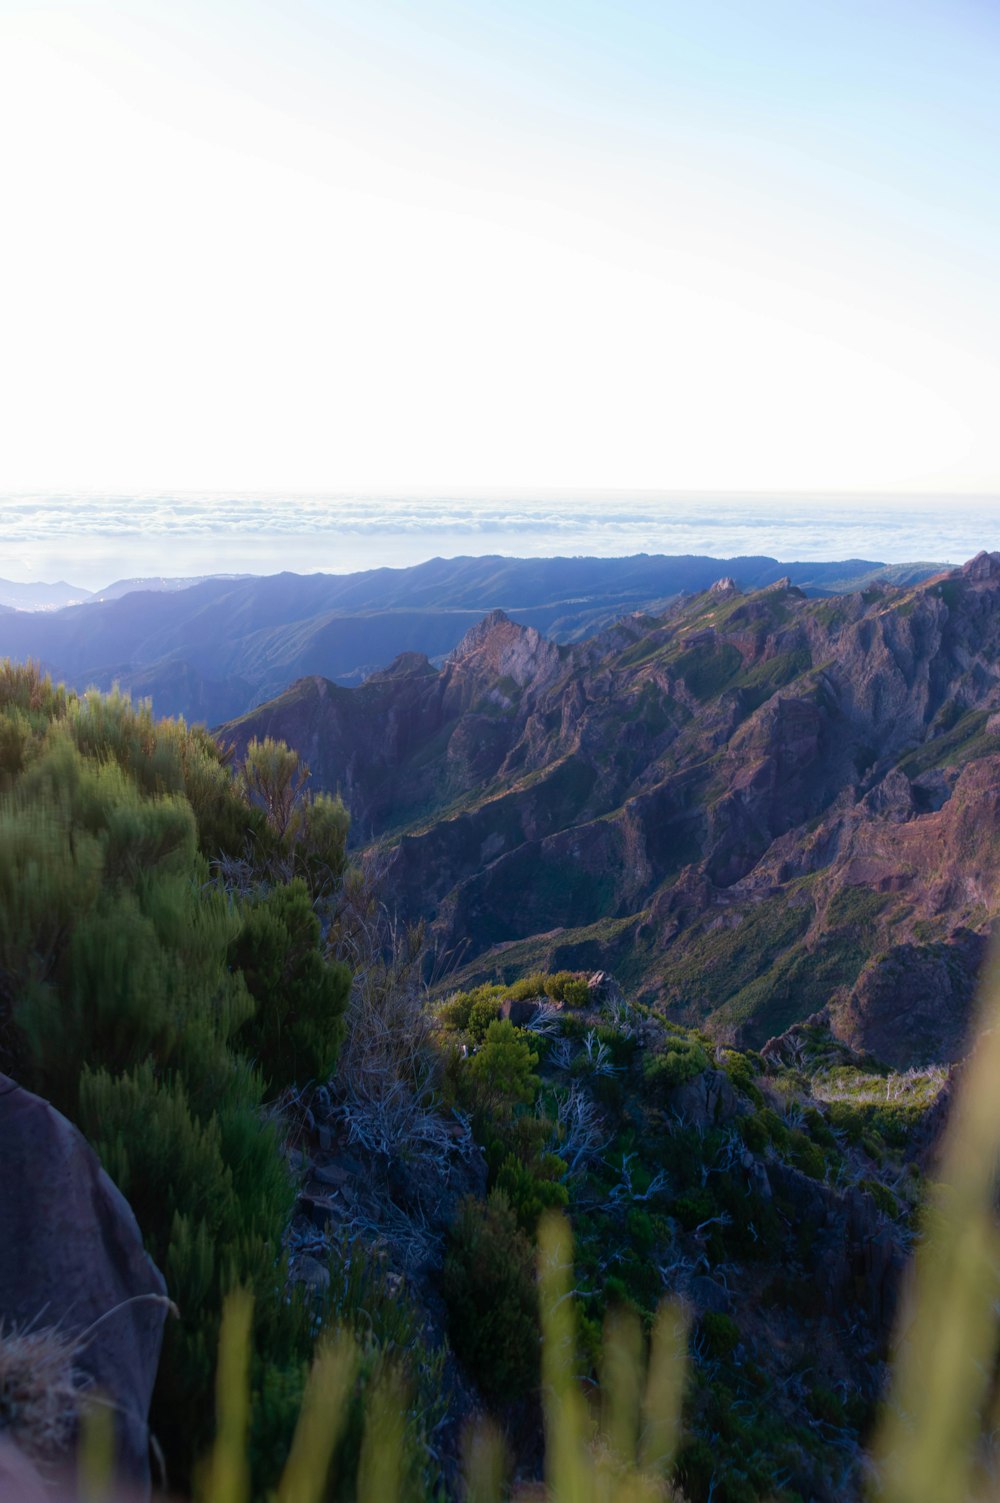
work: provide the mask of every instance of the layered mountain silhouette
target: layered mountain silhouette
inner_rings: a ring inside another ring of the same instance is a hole
[[[426,920],[455,982],[519,974],[532,966],[608,968],[678,1021],[708,1025],[716,1035],[755,1046],[823,1008],[844,1040],[900,1066],[960,1055],[1000,880],[1000,554],[982,554],[962,568],[922,580],[811,600],[787,578],[745,591],[733,570],[713,588],[676,602],[660,615],[635,614],[585,640],[559,644],[497,609],[475,624],[440,667],[410,652],[353,689],[313,674],[221,731],[241,751],[254,736],[279,735],[303,752],[318,786],[340,790],[351,809],[355,841],[385,844],[390,898],[408,918]]]
[[[725,560],[641,555],[622,559],[564,558],[528,560],[495,557],[438,559],[407,569],[379,569],[341,576],[280,574],[264,577],[211,577],[179,590],[171,579],[118,581],[85,605],[42,613],[0,612],[0,656],[36,659],[57,678],[77,688],[121,686],[137,696],[152,697],[155,712],[217,723],[261,704],[303,674],[319,674],[336,682],[357,683],[404,651],[419,651],[434,659],[451,651],[469,628],[491,608],[502,608],[559,642],[577,641],[633,610],[659,610],[681,593],[701,590],[726,573],[745,589],[761,587],[786,574],[806,591],[820,593],[859,587],[877,574],[903,581],[934,574],[937,565],[886,566],[870,561],[783,564],[766,557]]]

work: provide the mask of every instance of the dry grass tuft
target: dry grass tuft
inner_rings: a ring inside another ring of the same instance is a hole
[[[12,1440],[24,1454],[38,1460],[54,1460],[66,1453],[77,1432],[86,1377],[74,1366],[79,1347],[78,1340],[53,1327],[23,1328],[0,1326],[0,1436]]]

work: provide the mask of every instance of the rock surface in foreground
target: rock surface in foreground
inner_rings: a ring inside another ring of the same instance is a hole
[[[74,1364],[84,1380],[115,1404],[118,1464],[123,1480],[148,1487],[148,1410],[157,1369],[166,1312],[165,1283],[145,1252],[134,1214],[78,1130],[49,1104],[0,1074],[0,1323],[4,1327],[58,1327],[64,1335],[80,1338]]]

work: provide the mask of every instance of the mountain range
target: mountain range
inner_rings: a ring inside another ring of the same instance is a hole
[[[744,590],[730,576],[656,614],[636,613],[584,640],[561,644],[496,610],[470,630],[441,666],[409,652],[353,689],[310,674],[270,702],[220,729],[240,752],[254,736],[278,735],[304,753],[317,786],[340,790],[351,812],[355,841],[383,845],[389,895],[404,916],[427,923],[451,985],[516,976],[533,967],[612,969],[642,998],[676,1021],[708,1027],[717,1037],[754,1047],[823,1009],[840,1039],[900,1067],[960,1056],[1000,875],[1000,554],[981,554],[959,571],[813,600],[788,579]]]
[[[52,584],[38,581],[22,582],[0,579],[0,608],[31,612],[56,610],[86,603],[99,603],[120,598],[129,593],[185,590],[203,582],[209,576],[176,577],[168,576],[122,578],[96,592],[61,580]],[[214,579],[234,579],[246,577],[238,575],[224,576],[215,575]]]
[[[0,655],[39,661],[54,677],[78,688],[109,688],[116,682],[136,696],[151,697],[155,711],[213,724],[241,714],[274,696],[301,675],[317,674],[336,682],[356,684],[403,652],[418,651],[435,660],[452,651],[469,628],[491,609],[502,609],[559,643],[579,641],[633,611],[660,611],[680,595],[705,589],[720,575],[730,575],[741,589],[761,588],[785,576],[811,596],[862,588],[877,577],[903,585],[939,572],[939,564],[887,565],[868,560],[784,563],[765,557],[725,559],[639,555],[620,559],[571,558],[519,559],[496,557],[436,559],[414,567],[338,575],[213,576],[196,582],[165,579],[119,581],[79,606],[53,609],[64,586],[0,586]],[[26,590],[42,591],[33,609],[1,609],[27,604]]]

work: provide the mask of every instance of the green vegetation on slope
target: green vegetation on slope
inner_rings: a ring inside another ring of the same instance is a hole
[[[261,1431],[251,1439],[257,1487],[264,1488],[287,1444],[318,1315],[302,1297],[286,1297],[281,1245],[296,1193],[285,1166],[277,1123],[262,1108],[286,1087],[328,1077],[336,1061],[351,976],[322,952],[320,910],[343,868],[346,815],[336,799],[304,796],[298,757],[274,742],[255,745],[238,777],[212,739],[177,722],[158,722],[124,697],[68,694],[31,669],[0,666],[0,1029],[3,1067],[80,1123],[135,1210],[148,1250],[164,1272],[181,1318],[168,1326],[151,1419],[174,1482],[182,1482],[211,1432],[211,1377],[223,1299],[237,1285],[253,1291],[257,1307],[253,1368]]]
[[[809,1498],[858,1451],[872,1419],[884,1338],[846,1287],[836,1295],[856,1325],[850,1344],[840,1347],[833,1318],[821,1335],[814,1323],[816,1284],[835,1248],[820,1252],[822,1229],[864,1197],[870,1217],[909,1235],[922,1183],[907,1167],[923,1114],[942,1084],[942,1077],[897,1077],[853,1054],[816,1027],[787,1063],[714,1045],[630,1002],[614,987],[590,991],[583,976],[534,974],[451,994],[436,1010],[453,1093],[471,1114],[489,1166],[488,1199],[465,1204],[452,1236],[444,1285],[455,1346],[484,1391],[501,1407],[537,1379],[530,1336],[535,1319],[527,1247],[547,1209],[565,1208],[575,1239],[580,1354],[576,1371],[596,1377],[606,1358],[603,1332],[616,1311],[631,1311],[648,1332],[665,1288],[685,1292],[700,1312],[693,1333],[678,1472],[685,1496],[696,1501]],[[814,1373],[810,1343],[824,1342],[830,1374]],[[471,1317],[489,1305],[489,1340]],[[490,1306],[490,1282],[502,1278],[505,1298]]]

